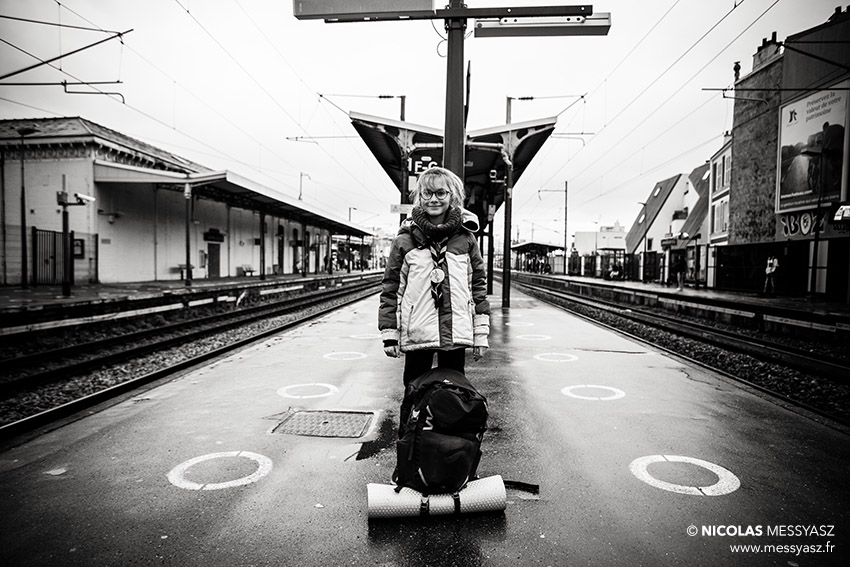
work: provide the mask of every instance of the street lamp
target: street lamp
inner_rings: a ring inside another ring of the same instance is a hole
[[[299,181],[299,191],[298,200],[302,200],[303,178],[306,177],[311,180],[311,177],[306,173],[301,172],[300,174]]]
[[[348,233],[346,243],[347,241],[347,272],[350,273],[351,271],[352,255],[350,241],[350,235]],[[351,214],[352,210],[357,210],[357,207],[348,207],[348,218],[349,224],[351,221]]]
[[[642,262],[641,281],[645,283],[646,281],[646,273],[647,251],[647,240],[649,224],[646,212],[646,202],[637,202],[643,207],[642,217],[642,221],[640,221],[644,223],[644,236],[643,241],[644,248]]]
[[[599,222],[600,221],[593,221],[596,227],[594,234],[595,238],[593,260],[593,277],[596,277],[597,271],[598,247]]]
[[[62,260],[63,264],[62,287],[62,293],[64,297],[71,297],[71,284],[73,272],[73,259],[72,244],[69,229],[69,219],[68,206],[83,206],[94,203],[97,200],[91,196],[79,193],[74,193],[74,202],[70,202],[68,193],[66,189],[66,177],[63,173],[62,178],[62,191],[57,192],[57,204],[62,207]]]
[[[567,262],[568,228],[567,224],[568,214],[568,181],[564,181],[564,196],[565,194],[564,203],[564,275],[567,275]],[[538,189],[538,198],[540,198],[540,192],[559,191],[559,190]]]
[[[25,290],[28,286],[28,261],[27,238],[26,207],[25,174],[24,145],[24,137],[41,131],[34,125],[30,126],[22,126],[16,129],[21,138],[20,147],[21,188],[20,199],[21,231],[21,261],[22,271],[21,275],[22,286]]]

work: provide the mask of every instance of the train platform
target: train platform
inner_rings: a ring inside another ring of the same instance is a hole
[[[556,290],[563,289],[576,294],[588,297],[614,301],[618,304],[659,307],[688,315],[700,319],[711,319],[743,327],[794,334],[816,332],[833,336],[837,333],[850,333],[850,304],[829,301],[820,297],[782,296],[688,287],[679,290],[675,287],[655,282],[645,283],[637,281],[606,280],[598,278],[515,272],[511,282],[520,283],[524,281]]]
[[[194,279],[188,287],[184,280],[149,281],[108,284],[80,284],[72,287],[70,296],[63,296],[61,286],[31,286],[24,288],[17,286],[0,286],[0,313],[25,310],[37,310],[56,305],[64,306],[118,301],[147,299],[153,296],[174,295],[186,295],[213,290],[255,286],[267,286],[285,282],[355,278],[376,273],[372,271],[353,270],[352,272],[338,271],[333,273],[307,274],[266,275],[263,280],[256,276],[233,277],[210,279]]]
[[[138,300],[161,295],[182,295],[217,289],[229,289],[248,286],[274,285],[281,282],[339,279],[379,274],[383,271],[370,270],[353,272],[337,271],[332,274],[307,274],[267,275],[263,281],[256,277],[235,277],[215,279],[195,279],[189,287],[181,280],[133,282],[116,284],[90,284],[73,286],[71,297],[64,297],[60,286],[43,286],[23,288],[14,286],[0,286],[0,313],[25,310],[35,310],[54,305],[69,305],[126,300]],[[569,281],[587,285],[634,290],[681,297],[696,300],[700,298],[742,304],[829,315],[850,316],[850,304],[826,300],[820,297],[775,295],[767,296],[762,294],[688,287],[678,292],[675,287],[653,282],[610,280],[589,277],[548,274],[544,276],[522,272],[514,272],[517,276],[529,275]]]
[[[467,357],[466,374],[487,398],[490,415],[478,474],[540,485],[539,495],[509,488],[504,513],[381,520],[368,519],[366,483],[389,483],[396,458],[393,433],[402,392],[400,377],[403,361],[385,357],[375,323],[377,299],[374,295],[73,419],[69,423],[0,452],[0,491],[5,496],[0,523],[0,560],[5,565],[204,566],[506,566],[528,565],[669,566],[845,566],[850,542],[850,493],[845,489],[850,450],[850,432],[739,383],[605,329],[514,290],[511,310],[498,310],[499,286],[492,295],[491,348],[480,362]],[[330,436],[311,429],[287,428],[294,416],[311,413],[334,428]],[[349,427],[351,414],[372,417]]]
[[[680,292],[675,286],[654,282],[645,282],[626,280],[608,280],[590,277],[549,274],[544,277],[559,279],[583,284],[650,292],[670,296],[691,299],[701,298],[718,302],[725,302],[764,307],[771,307],[791,311],[800,311],[825,315],[850,315],[850,303],[831,301],[821,297],[777,295],[766,295],[762,293],[721,290],[703,287],[685,286]],[[528,272],[517,272],[522,275]]]
[[[344,271],[331,274],[308,274],[269,275],[262,279],[258,277],[237,277],[195,280],[188,286],[181,280],[135,282],[115,284],[95,284],[74,286],[69,297],[63,296],[61,287],[43,286],[25,288],[8,286],[0,287],[0,336],[46,328],[79,324],[179,309],[198,307],[221,301],[235,302],[241,297],[254,297],[272,294],[290,294],[343,285],[378,276],[377,271]]]

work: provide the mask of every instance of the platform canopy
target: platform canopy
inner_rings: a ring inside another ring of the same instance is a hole
[[[488,221],[504,201],[507,172],[507,163],[513,162],[513,180],[514,186],[554,129],[557,117],[533,120],[468,132],[466,136],[464,181],[466,190],[466,208],[477,215],[482,228],[487,226]],[[404,186],[405,176],[416,176],[429,167],[442,164],[443,148],[443,130],[396,120],[350,112],[351,123],[400,192]],[[404,197],[400,202],[408,202]]]
[[[171,186],[177,191],[183,191],[186,183],[191,184],[193,195],[219,202],[223,202],[231,206],[265,213],[327,229],[336,234],[358,237],[373,236],[372,232],[343,219],[335,219],[327,213],[298,200],[291,198],[263,185],[226,170],[184,174],[96,160],[94,180],[99,183],[157,183],[166,187]]]
[[[529,253],[543,256],[557,250],[565,250],[563,245],[557,245],[533,241],[526,241],[511,245],[511,250],[516,253],[523,254]]]

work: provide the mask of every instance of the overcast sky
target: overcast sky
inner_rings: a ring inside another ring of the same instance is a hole
[[[399,217],[390,213],[390,206],[400,195],[351,126],[348,111],[399,118],[399,99],[378,99],[377,95],[405,95],[406,121],[443,130],[446,74],[446,46],[442,21],[339,23],[295,20],[288,0],[0,0],[0,15],[130,34],[0,82],[0,115],[4,118],[83,117],[215,169],[228,169],[294,198],[302,188],[305,201],[366,227],[394,228]],[[506,122],[506,97],[536,97],[512,103],[512,122],[557,116],[556,137],[547,141],[518,184],[514,194],[514,219],[521,238],[563,243],[563,182],[569,181],[569,234],[619,222],[628,229],[656,181],[695,169],[721,147],[723,131],[732,128],[732,102],[707,89],[732,86],[734,61],[741,61],[742,76],[750,72],[755,49],[775,31],[779,40],[825,22],[839,4],[834,0],[608,0],[593,4],[594,11],[611,13],[611,33],[601,37],[475,38],[470,34],[465,41],[465,65],[472,65],[468,130],[499,126]],[[110,36],[102,32],[43,25],[0,18],[0,74],[6,74]],[[9,82],[118,81],[122,83],[67,88],[84,92],[119,92],[124,96],[66,94],[61,86],[9,86]],[[468,7],[560,5],[541,1],[468,0]]]

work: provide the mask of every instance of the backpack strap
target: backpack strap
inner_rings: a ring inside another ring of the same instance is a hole
[[[525,482],[509,480],[502,480],[506,488],[512,488],[518,490],[520,490],[534,494],[539,494],[540,488],[538,484],[525,483]]]

